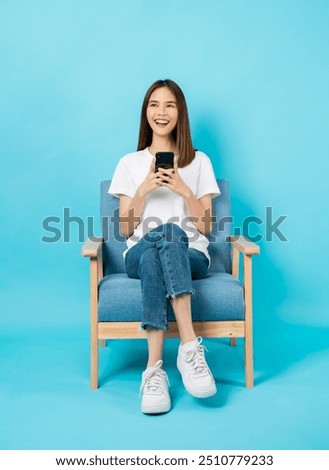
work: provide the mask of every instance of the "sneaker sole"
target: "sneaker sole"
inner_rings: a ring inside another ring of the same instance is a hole
[[[156,405],[152,406],[152,405],[145,406],[144,404],[141,408],[141,409],[144,414],[157,414],[164,413],[168,412],[171,408],[171,402],[169,402],[161,405],[162,406]]]
[[[207,398],[213,396],[217,393],[217,388],[215,384],[212,385],[209,389],[200,391],[201,390],[194,390],[189,387],[185,382],[183,378],[183,376],[177,364],[177,367],[181,375],[183,384],[185,388],[189,394],[196,398]]]
[[[216,386],[212,387],[212,388],[205,391],[199,392],[201,391],[194,391],[189,388],[184,384],[185,388],[188,392],[191,395],[196,398],[207,398],[216,395],[217,391],[217,390]]]

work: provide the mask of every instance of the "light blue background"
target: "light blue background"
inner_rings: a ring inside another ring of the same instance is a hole
[[[211,448],[328,448],[328,360],[329,354],[327,216],[328,192],[329,2],[325,0],[237,0],[95,1],[0,1],[0,102],[1,202],[1,327],[0,448],[122,448]],[[255,366],[256,386],[252,391],[243,387],[242,343],[230,350],[224,340],[208,340],[209,358],[220,386],[219,397],[203,405],[184,394],[174,366],[177,342],[172,340],[167,343],[168,370],[172,376],[175,405],[170,414],[153,420],[140,414],[137,397],[141,371],[146,362],[145,341],[112,342],[101,354],[101,388],[96,392],[89,390],[89,322],[88,261],[81,259],[77,227],[72,226],[70,243],[42,244],[42,220],[49,216],[62,216],[64,206],[84,220],[94,215],[98,227],[99,181],[110,178],[121,155],[136,150],[141,103],[147,87],[158,78],[173,78],[183,89],[188,103],[194,145],[210,156],[217,176],[230,180],[235,225],[239,228],[244,217],[252,215],[264,218],[266,206],[272,206],[274,219],[282,215],[289,216],[280,227],[289,242],[261,240],[261,256],[254,261]]]

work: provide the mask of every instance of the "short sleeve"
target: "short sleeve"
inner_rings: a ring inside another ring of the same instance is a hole
[[[124,160],[122,158],[117,165],[109,188],[108,193],[118,198],[120,194],[126,195],[130,197],[134,197],[136,190],[134,182],[129,170]]]
[[[197,188],[196,197],[198,199],[208,194],[213,198],[221,194],[220,190],[217,183],[210,158],[204,154],[201,165]]]

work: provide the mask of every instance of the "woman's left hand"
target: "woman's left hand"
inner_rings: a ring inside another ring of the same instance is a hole
[[[184,198],[188,196],[191,191],[190,189],[179,175],[178,170],[177,158],[175,155],[174,160],[174,169],[165,169],[160,167],[158,170],[159,174],[163,175],[163,179],[159,185],[167,187]]]

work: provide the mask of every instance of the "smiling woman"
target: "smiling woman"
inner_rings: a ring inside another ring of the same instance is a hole
[[[170,411],[171,403],[168,388],[168,378],[162,367],[162,355],[165,332],[168,328],[167,315],[167,303],[171,302],[181,339],[177,363],[186,390],[192,395],[201,399],[216,394],[216,384],[206,361],[201,337],[197,338],[192,323],[190,295],[195,293],[191,280],[206,278],[210,262],[210,257],[207,249],[209,242],[205,235],[211,231],[212,198],[220,194],[209,157],[193,148],[189,124],[188,113],[184,95],[179,86],[171,80],[159,80],[150,87],[145,95],[142,107],[138,147],[137,151],[125,156],[119,161],[108,192],[120,198],[120,231],[127,239],[127,249],[124,253],[125,269],[129,277],[141,280],[143,311],[141,328],[146,330],[149,356],[146,369],[143,373],[141,386],[142,398],[141,407],[143,412],[151,414]],[[174,156],[174,168],[155,168],[155,155],[159,152],[172,152]]]
[[[166,133],[162,134],[162,138],[167,135],[167,143],[172,143],[167,147],[162,147],[160,144],[160,148],[172,149],[176,150],[180,157],[178,164],[179,168],[185,167],[193,160],[195,153],[192,142],[186,101],[183,93],[179,86],[172,80],[158,80],[150,87],[145,96],[142,107],[139,138],[137,150],[142,150],[149,146],[153,151],[152,143],[160,137],[156,132],[163,126],[159,125],[155,126],[155,119],[169,120],[173,124],[170,128],[165,124]],[[152,134],[155,130],[155,135]]]

